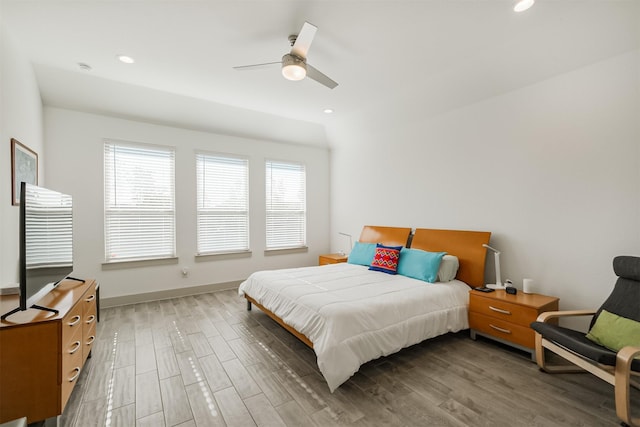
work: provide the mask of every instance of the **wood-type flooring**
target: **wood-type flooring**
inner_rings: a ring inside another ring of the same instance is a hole
[[[363,365],[359,371],[332,394],[320,374],[312,351],[256,308],[248,313],[245,301],[233,290],[102,309],[96,344],[59,424],[68,427],[111,426],[182,426],[335,426],[614,426],[619,424],[614,408],[613,387],[589,374],[550,375],[540,372],[528,355],[485,339],[471,340],[467,331],[435,338]],[[634,389],[635,408],[640,398],[638,391]]]

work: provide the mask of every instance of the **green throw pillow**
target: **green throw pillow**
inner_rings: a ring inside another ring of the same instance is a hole
[[[592,341],[598,344],[616,352],[626,346],[636,346],[640,347],[640,322],[613,314],[603,309],[589,333],[585,336]]]

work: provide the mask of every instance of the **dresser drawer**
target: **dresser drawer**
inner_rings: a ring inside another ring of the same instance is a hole
[[[516,324],[494,317],[485,315],[475,312],[469,312],[469,323],[471,329],[502,339],[527,348],[533,349],[535,346],[535,332],[529,327]]]
[[[62,344],[61,348],[66,348],[71,339],[78,331],[82,331],[83,325],[83,306],[80,304],[75,304],[67,314],[62,320],[61,326],[62,332]]]
[[[95,321],[83,334],[82,348],[83,356],[83,362],[87,358],[92,348],[94,342],[96,338],[96,330],[97,326],[96,326]]]
[[[64,408],[77,381],[82,368],[82,350],[81,348],[73,354],[63,355],[61,389],[61,407]]]
[[[76,329],[76,333],[72,336],[67,345],[62,347],[61,364],[61,377],[60,381],[61,385],[61,399],[62,409],[65,406],[71,392],[76,382],[82,367],[83,361],[83,335],[81,329]]]
[[[86,292],[82,298],[80,303],[83,307],[83,312],[85,316],[91,312],[92,314],[96,315],[97,299],[96,291],[95,287],[95,283],[93,283]]]
[[[95,304],[89,307],[85,307],[86,311],[83,316],[83,330],[87,330],[89,329],[96,324],[97,320],[97,312]]]
[[[536,319],[539,313],[535,308],[528,307],[503,301],[492,299],[479,297],[475,297],[470,299],[469,311],[472,312],[482,314],[519,325],[527,327]]]

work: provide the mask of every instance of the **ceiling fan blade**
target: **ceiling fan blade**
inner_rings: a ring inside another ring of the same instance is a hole
[[[269,68],[274,65],[277,64],[279,65],[283,62],[279,61],[278,61],[276,62],[265,63],[248,65],[241,66],[237,66],[233,67],[234,69],[239,71],[252,70],[258,69]]]
[[[317,27],[305,21],[302,28],[297,36],[296,40],[291,49],[291,53],[301,58],[306,58],[308,51],[317,31]]]
[[[339,84],[324,74],[322,73],[312,66],[306,63],[307,73],[307,77],[308,77],[331,89],[335,88]]]

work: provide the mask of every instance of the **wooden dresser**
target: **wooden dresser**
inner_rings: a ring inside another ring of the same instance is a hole
[[[469,322],[472,339],[475,339],[477,333],[531,353],[532,360],[535,360],[535,332],[529,326],[542,312],[558,310],[559,298],[537,294],[525,294],[520,291],[515,295],[508,294],[503,290],[487,293],[471,290],[469,304]]]
[[[17,312],[0,323],[0,423],[26,416],[31,423],[60,415],[63,411],[96,338],[97,306],[96,281],[90,280],[84,282],[65,280],[39,301],[38,305],[59,310],[58,314],[35,309]],[[19,305],[18,295],[0,296],[0,312],[5,313]]]

